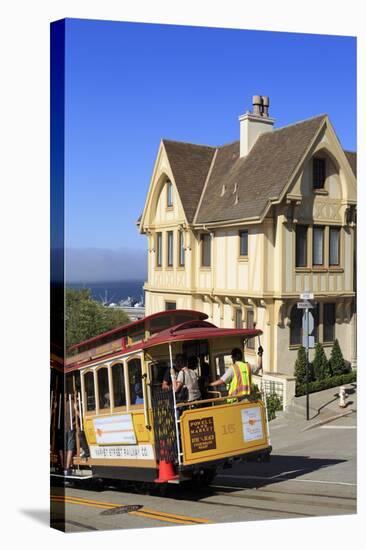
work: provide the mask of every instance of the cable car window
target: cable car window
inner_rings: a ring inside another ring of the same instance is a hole
[[[93,372],[89,372],[85,374],[84,379],[85,390],[86,398],[86,410],[89,411],[95,410],[95,395],[94,380],[94,376]]]
[[[128,368],[130,392],[130,401],[131,405],[136,404],[143,404],[144,400],[143,400],[142,377],[142,370],[141,363],[140,359],[132,359],[128,364]]]
[[[113,396],[114,394],[114,406],[117,407],[126,405],[126,395],[125,386],[124,371],[123,364],[116,364],[112,366]]]
[[[109,385],[108,372],[108,368],[104,367],[97,371],[98,388],[99,400],[99,408],[102,409],[110,407],[110,398]]]
[[[161,387],[163,381],[164,375],[168,368],[168,360],[166,361],[159,361],[150,364],[151,368],[150,372],[151,372],[152,385]]]

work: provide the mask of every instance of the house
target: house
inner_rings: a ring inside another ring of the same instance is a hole
[[[314,294],[315,340],[323,343],[328,355],[335,337],[339,340],[345,358],[356,367],[355,249],[356,243],[356,153],[343,150],[328,116],[324,114],[277,129],[269,113],[269,97],[253,96],[253,111],[239,117],[240,140],[217,147],[165,140],[161,140],[143,212],[138,222],[140,232],[147,236],[148,250],[148,279],[145,285],[146,315],[165,309],[190,308],[207,313],[210,321],[221,327],[255,327],[263,329],[264,368],[267,387],[280,393],[287,404],[294,393],[294,366],[298,348],[302,341],[302,311],[297,308],[300,293],[307,289]],[[249,342],[246,359],[254,365],[258,342]]]

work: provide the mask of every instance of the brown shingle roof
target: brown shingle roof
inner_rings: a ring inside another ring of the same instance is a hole
[[[163,143],[168,156],[169,161],[188,222],[192,222],[195,213],[198,205],[215,150],[214,147],[205,146],[167,140],[163,139]]]
[[[348,151],[344,151],[347,158],[350,164],[355,176],[357,177],[357,153],[355,152]]]
[[[239,158],[239,141],[219,148],[215,161],[195,223],[206,223],[217,221],[258,217],[262,214],[270,199],[277,199],[283,190],[325,119],[325,114],[261,135],[258,139],[249,154],[243,158]],[[223,194],[223,185],[227,188]]]

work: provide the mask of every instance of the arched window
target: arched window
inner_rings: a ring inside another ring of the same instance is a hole
[[[122,363],[119,363],[112,366],[112,380],[113,384],[114,406],[117,407],[122,406],[126,406],[126,394],[125,387],[124,368]]]
[[[144,400],[143,401],[142,373],[141,360],[137,358],[129,361],[128,366],[129,382],[130,390],[130,399],[131,405],[136,404],[143,404]]]
[[[86,409],[87,411],[91,411],[95,410],[95,395],[94,380],[94,376],[93,372],[87,372],[84,377],[85,392],[86,400]]]
[[[108,370],[107,366],[102,368],[98,369],[97,374],[98,385],[99,403],[99,409],[110,408],[110,392],[109,387]]]

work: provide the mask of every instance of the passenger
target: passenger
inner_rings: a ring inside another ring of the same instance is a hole
[[[64,431],[63,452],[61,458],[61,464],[64,470],[64,476],[71,475],[71,469],[72,457],[74,453],[76,445],[75,436],[75,425],[76,419],[72,412],[73,406],[70,409],[69,402],[65,400],[64,421]]]
[[[176,363],[181,367],[177,376],[172,375],[173,384],[174,390],[177,394],[181,391],[184,386],[188,389],[188,396],[187,403],[201,399],[201,393],[199,388],[198,379],[198,375],[195,371],[188,367],[188,362],[186,354],[179,354],[180,356],[176,358]],[[190,364],[194,364],[192,360]]]
[[[163,390],[167,390],[171,389],[172,384],[171,371],[171,370],[168,366],[163,377],[162,388]],[[175,363],[173,366],[175,376],[177,376],[181,367],[181,361],[179,356],[183,354],[177,354],[176,358]]]
[[[242,361],[243,357],[242,351],[238,348],[234,348],[231,353],[231,356],[233,363],[225,373],[217,380],[208,385],[215,387],[224,384],[229,385],[228,395],[234,397],[248,397],[250,394],[252,389],[251,380],[251,371],[250,366]],[[260,362],[262,359],[260,355]],[[230,400],[231,403],[234,400]]]
[[[134,386],[135,400],[135,404],[143,404],[144,402],[143,395],[142,380],[140,379],[141,380],[136,379]]]

